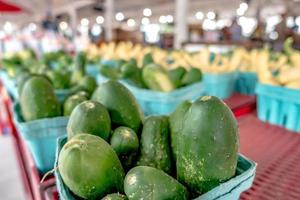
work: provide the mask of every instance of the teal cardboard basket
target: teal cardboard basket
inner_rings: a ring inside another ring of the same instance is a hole
[[[13,99],[14,100],[18,99],[18,90],[16,84],[16,82],[11,78],[10,78],[6,72],[1,70],[0,72],[0,76],[3,84],[5,88],[9,94]]]
[[[99,73],[98,72],[96,79],[98,85],[99,85],[108,81],[109,79],[110,81],[110,79],[106,77]]]
[[[153,91],[148,89],[144,89],[138,88],[127,83],[123,82],[123,83],[132,93],[135,97],[139,103],[145,115],[160,115],[169,114],[175,110],[176,108],[182,101],[188,100],[192,101],[205,94],[204,93],[203,85],[201,82],[195,83],[191,85],[186,86],[167,93],[165,92],[161,92]]]
[[[58,137],[66,135],[66,128],[68,121],[68,117],[60,117],[41,119],[28,122],[24,122],[22,118],[19,104],[15,102],[13,110],[13,114],[14,122],[18,131],[28,147],[33,157],[35,163],[37,167],[41,174],[43,174],[52,169],[55,161],[56,141]]]
[[[250,188],[254,180],[256,169],[256,164],[252,161],[241,155],[239,155],[238,160],[236,175],[228,181],[222,183],[210,191],[196,198],[195,200],[216,200],[214,199],[223,200],[238,200],[241,193],[245,191]],[[55,170],[56,185],[58,189],[60,200],[76,200],[76,198],[64,183],[60,175],[59,170]],[[64,144],[66,143],[67,139],[66,137],[62,137],[57,140],[56,160],[54,168],[58,167],[58,161],[59,153]]]
[[[18,89],[15,83],[15,81],[8,77],[8,76],[5,72],[1,71],[0,76],[4,86],[8,92],[13,98],[13,100],[18,100],[19,98]],[[55,90],[55,93],[57,97],[61,102],[65,100],[66,97],[70,95],[70,89],[62,89],[60,90]]]
[[[98,74],[100,73],[99,70],[99,66],[96,64],[88,64],[86,67],[86,73],[91,76],[95,78],[96,79]]]
[[[236,72],[230,72],[232,73],[217,74],[205,73],[204,76],[204,82],[205,94],[208,95],[219,97],[219,98],[224,99],[230,97],[234,91],[235,83],[237,75]]]
[[[62,102],[71,94],[71,90],[69,89],[62,89],[58,90],[55,90],[55,94],[59,101]]]
[[[262,84],[257,84],[256,89],[258,109],[258,117],[263,121],[267,122],[284,127],[292,131],[300,132],[300,90],[285,88],[287,87],[274,86]]]
[[[257,81],[257,74],[253,72],[238,72],[235,87],[235,91],[242,94],[250,95],[254,95],[255,93],[255,88]]]

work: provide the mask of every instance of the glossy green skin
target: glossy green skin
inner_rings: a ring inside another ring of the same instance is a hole
[[[100,70],[101,74],[108,78],[116,80],[120,78],[121,78],[121,67],[124,63],[124,61],[120,60],[110,60],[112,61],[107,61],[100,66]]]
[[[188,85],[198,82],[202,80],[202,73],[199,69],[195,68],[190,69],[187,73],[186,72],[182,79],[181,81],[183,85]]]
[[[181,130],[181,134],[175,135],[177,138],[177,155],[176,159],[177,173],[177,177],[180,182],[188,187],[190,191],[196,194],[201,194],[210,190],[221,182],[226,180],[234,176],[236,170],[238,154],[239,143],[237,123],[229,107],[221,100],[216,97],[209,96],[205,96],[193,102],[183,117],[183,124]]]
[[[136,99],[127,88],[118,82],[113,80],[109,80],[109,81],[100,85],[95,91],[92,96],[92,100],[97,101],[104,105],[109,111],[111,119],[113,124],[117,126],[124,126],[128,127],[132,129],[137,133],[142,123],[144,117],[140,107]]]
[[[135,132],[131,129],[127,127],[117,127],[119,128],[115,129],[110,140],[110,143],[112,147],[116,152],[119,155],[126,154],[130,153],[137,152],[137,151],[139,147],[139,141],[137,136]]]
[[[191,105],[192,104],[188,101],[183,101],[176,109],[173,113],[170,114],[169,119],[170,128],[171,144],[173,156],[173,157],[176,162],[177,152],[177,144],[176,140],[181,133],[184,121],[183,118],[187,112]]]
[[[30,76],[31,78],[31,74],[29,73],[24,73],[22,74],[17,77],[16,84],[18,88],[18,93],[20,97],[21,94],[26,81],[29,80]]]
[[[25,121],[30,121],[38,119],[55,117],[61,115],[61,108],[58,100],[55,95],[54,90],[51,84],[47,79],[42,76],[32,76],[26,81],[21,94],[20,99],[20,104],[23,117]]]
[[[77,95],[86,97],[88,100],[90,97],[89,93],[85,92],[87,91],[82,90],[75,93],[77,94]]]
[[[47,75],[51,81],[55,89],[65,89],[69,88],[70,84],[69,77],[68,75],[62,72],[58,71],[57,71],[52,70],[47,72]]]
[[[134,158],[137,154],[139,146],[139,140],[136,134],[132,129],[125,127],[117,127],[119,128],[115,129],[110,140],[110,144],[117,154],[118,155],[121,162],[126,169],[130,167],[133,163]]]
[[[145,88],[145,84],[144,84],[142,76],[142,70],[135,65],[130,63],[125,63],[121,68],[122,77],[128,82],[133,85],[137,87],[144,88]]]
[[[82,87],[86,91],[90,94],[92,94],[97,87],[97,83],[95,79],[93,77],[89,76],[84,76],[80,81],[78,85]]]
[[[121,73],[123,78],[128,78],[135,74],[138,70],[139,72],[139,68],[137,67],[138,66],[128,62],[121,66]]]
[[[117,192],[123,192],[123,185],[124,171],[117,155],[107,142],[96,136],[88,134],[80,134],[75,136],[65,144],[59,154],[58,169],[63,180],[67,187],[76,195],[84,199],[100,199],[107,194]]]
[[[75,70],[77,70],[81,72],[83,74],[85,73],[85,69],[87,61],[87,58],[85,53],[84,52],[80,52],[76,55],[75,60]]]
[[[83,72],[79,70],[76,70],[72,72],[71,79],[71,85],[73,86],[79,83],[81,79],[85,76],[85,72]]]
[[[154,63],[153,57],[151,53],[148,53],[144,56],[143,61],[143,65],[142,66],[144,67],[150,64]]]
[[[128,200],[128,198],[124,195],[117,193],[113,193],[115,194],[111,194],[107,195],[103,198],[100,200]]]
[[[168,75],[168,74],[164,69],[159,66],[155,64],[152,64],[148,65],[143,68],[142,75],[145,85],[150,89],[155,91],[168,92],[173,90],[176,88],[175,86]]]
[[[73,95],[67,98],[65,102],[64,103],[63,108],[64,116],[69,116],[75,107],[81,103],[88,100],[88,98],[86,96],[82,95],[74,94],[76,95]]]
[[[139,166],[130,170],[127,174],[124,181],[124,187],[125,193],[129,200],[151,199],[152,200],[186,200],[188,195],[187,196],[187,191],[185,187],[178,182],[178,181],[161,170],[152,167],[144,166]]]
[[[104,139],[104,140],[108,140],[110,134],[111,126],[111,122],[109,114],[106,108],[101,104],[97,102],[93,101],[85,101],[75,107],[70,116],[69,121],[67,127],[68,139],[70,139],[76,135],[82,133],[86,133],[98,136]]]
[[[145,120],[140,141],[141,145],[140,150],[141,151],[139,160],[137,165],[142,165],[154,167],[162,170],[170,174],[172,169],[172,162],[170,142],[169,128],[168,117],[166,116],[150,116]]]
[[[169,76],[173,83],[176,87],[180,87],[182,85],[181,81],[186,72],[187,72],[185,68],[181,67],[178,67],[178,68],[171,70],[168,72]]]

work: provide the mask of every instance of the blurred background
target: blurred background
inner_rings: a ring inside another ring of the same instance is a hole
[[[28,47],[41,51],[50,51],[64,47],[71,50],[84,48],[89,43],[100,43],[104,41],[131,41],[135,43],[152,44],[164,48],[178,48],[184,45],[190,48],[195,48],[196,43],[198,49],[200,44],[219,44],[233,45],[237,43],[248,46],[260,46],[267,43],[276,49],[281,50],[280,44],[287,37],[294,37],[294,47],[300,46],[299,32],[300,16],[299,17],[300,1],[296,0],[213,0],[206,1],[192,0],[154,0],[150,1],[142,0],[55,0],[11,0],[9,1],[1,1],[0,30],[1,52],[21,49]]]

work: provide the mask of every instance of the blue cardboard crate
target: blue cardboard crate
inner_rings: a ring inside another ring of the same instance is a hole
[[[254,180],[256,169],[256,163],[248,159],[242,155],[239,155],[236,173],[234,177],[222,183],[218,186],[196,198],[195,200],[216,200],[214,199],[223,200],[238,200],[241,193],[245,191],[250,188]],[[62,179],[58,170],[55,170],[55,175],[57,188],[59,193],[60,200],[76,200],[76,198],[64,183]],[[56,160],[54,168],[58,167],[58,161],[59,153],[63,146],[67,141],[67,137],[62,137],[57,140]]]
[[[86,67],[86,74],[95,78],[96,79],[98,74],[100,73],[99,68],[100,67],[96,64],[88,64]]]
[[[286,128],[292,131],[300,132],[300,90],[292,89],[284,87],[276,86],[261,84],[257,84],[256,89],[258,109],[258,117],[263,121],[268,122],[272,124],[281,126]]]
[[[35,163],[37,167],[41,174],[43,174],[52,169],[55,161],[56,143],[57,138],[61,136],[66,136],[66,128],[68,121],[68,117],[62,117],[48,118],[36,120],[28,122],[24,122],[22,118],[19,104],[15,102],[13,109],[13,119],[17,129],[25,143],[28,147],[33,157]]]
[[[4,72],[3,71],[0,73],[1,79],[5,88],[8,92],[13,98],[13,100],[18,100],[19,98],[18,89],[16,85],[15,81],[8,77],[8,75]],[[64,101],[66,97],[70,95],[70,89],[58,89],[60,90],[55,90],[55,93],[59,101]]]
[[[60,90],[55,90],[55,94],[57,98],[60,102],[63,102],[71,93],[71,89],[58,89]]]
[[[235,83],[237,75],[236,72],[231,72],[229,73],[219,74],[205,73],[204,76],[204,81],[205,94],[218,97],[222,99],[229,98],[227,97],[231,96],[234,91]]]
[[[257,74],[253,72],[238,72],[235,87],[235,91],[240,93],[242,94],[251,95],[255,94],[255,88],[257,81]]]
[[[160,115],[169,114],[174,111],[179,104],[183,101],[188,100],[195,100],[204,94],[203,84],[200,82],[180,88],[170,92],[159,92],[147,89],[144,89],[133,86],[125,82],[122,82],[132,93],[135,97],[139,103],[145,115]]]

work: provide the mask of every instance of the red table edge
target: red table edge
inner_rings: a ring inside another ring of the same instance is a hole
[[[12,104],[12,100],[9,97],[6,92],[2,86],[1,80],[0,83],[1,95],[8,98],[4,98],[4,104],[5,112],[7,113],[8,123],[10,129],[13,137],[14,145],[16,152],[23,183],[24,190],[29,199],[35,200],[39,199],[43,200],[45,199],[43,195],[45,189],[55,184],[55,178],[53,177],[50,178],[41,183],[40,184],[41,179],[40,175],[37,169],[33,164],[31,166],[29,159],[33,163],[31,155],[26,155],[26,151],[28,152],[24,143],[21,139],[12,119],[12,114],[10,108]],[[6,94],[2,93],[5,91]]]

